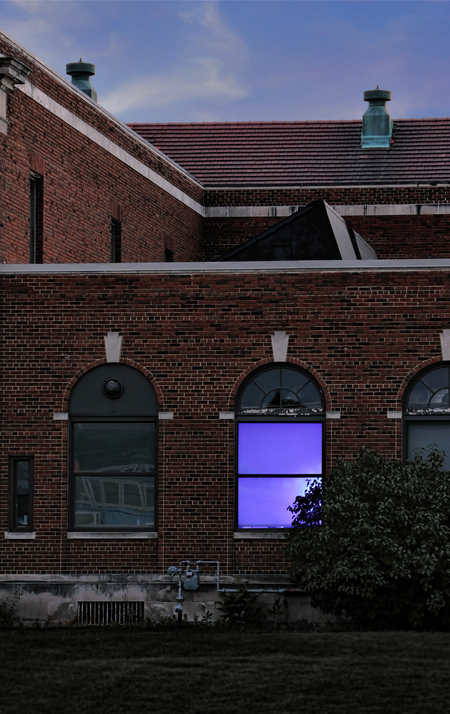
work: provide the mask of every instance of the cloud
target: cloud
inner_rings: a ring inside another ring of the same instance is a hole
[[[241,63],[249,58],[249,53],[247,45],[241,38],[226,22],[219,12],[217,2],[204,2],[193,6],[189,11],[181,11],[179,15],[183,22],[197,27],[191,38],[191,46],[197,54],[209,54],[216,57],[221,56],[226,57],[230,60],[236,59]]]
[[[56,70],[62,66],[61,57],[65,57],[79,47],[77,39],[77,34],[89,21],[90,14],[88,8],[80,14],[79,3],[68,0],[66,2],[33,0],[5,0],[1,1],[3,13],[3,25],[7,33],[24,47]],[[63,61],[71,61],[70,57]]]
[[[246,94],[245,90],[238,85],[235,79],[219,59],[198,57],[191,60],[188,66],[170,73],[153,74],[139,77],[125,83],[102,98],[101,104],[111,112],[117,115],[126,111],[146,107],[156,108],[171,104],[184,102],[194,99],[220,99],[224,101],[235,101],[243,98]]]
[[[176,57],[171,61],[170,69],[132,77],[101,97],[101,104],[114,114],[121,115],[125,112],[149,107],[150,111],[156,108],[183,103],[187,104],[193,100],[214,100],[222,103],[238,101],[247,96],[247,90],[240,81],[240,68],[249,56],[246,44],[221,16],[216,2],[204,2],[200,3],[189,3],[178,12],[177,17],[183,24],[178,30],[184,41],[179,44]]]

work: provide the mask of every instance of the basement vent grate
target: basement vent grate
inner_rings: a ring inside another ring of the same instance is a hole
[[[144,602],[138,601],[133,602],[127,601],[112,602],[110,601],[94,601],[92,602],[78,602],[78,624],[85,625],[132,624],[142,622],[144,618]]]

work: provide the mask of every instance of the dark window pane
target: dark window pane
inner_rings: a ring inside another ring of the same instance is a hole
[[[444,387],[449,387],[449,371],[447,367],[443,367],[441,368],[435,369],[422,376],[422,380],[429,389],[433,392],[435,392]]]
[[[285,389],[281,389],[281,400],[282,406],[287,408],[290,407],[300,407],[301,405],[299,400],[296,394],[292,391]]]
[[[271,391],[281,386],[281,369],[270,369],[261,373],[253,380],[266,394]]]
[[[243,392],[240,403],[240,409],[244,411],[250,409],[286,409],[293,408],[318,411],[323,409],[322,397],[320,392],[308,376],[297,370],[286,368],[270,368],[258,374],[247,386]]]
[[[427,448],[434,445],[446,454],[445,465],[445,469],[450,469],[450,422],[428,421],[430,422],[410,422],[408,425],[408,459],[414,458],[416,448]]]
[[[271,407],[272,408],[277,408],[281,406],[281,390],[277,389],[268,393],[263,400],[261,406],[265,408]]]
[[[10,502],[11,506],[10,523],[12,529],[26,530],[32,527],[31,519],[32,517],[32,496],[31,492],[32,466],[32,460],[13,457],[11,461],[11,473],[12,477],[11,484],[11,498]]]
[[[30,461],[21,461],[17,460],[15,464],[16,468],[15,472],[16,486],[16,494],[28,494],[29,490],[30,466]]]
[[[265,396],[265,392],[260,389],[253,381],[244,391],[241,401],[241,409],[260,408],[262,400]]]
[[[75,475],[75,525],[87,527],[104,526],[119,527],[154,526],[154,502],[155,480],[153,476],[125,476]]]
[[[441,407],[442,408],[447,408],[449,405],[449,392],[448,388],[444,388],[435,393],[430,402],[430,406],[437,408]]]
[[[28,524],[29,497],[27,493],[26,495],[17,495],[17,526],[27,526]]]
[[[84,472],[103,471],[111,473],[153,473],[155,469],[154,445],[155,441],[155,423],[76,423],[74,427],[74,473]]]
[[[302,389],[309,380],[308,380],[307,376],[296,370],[288,369],[285,368],[281,370],[281,378],[283,387],[290,390],[295,393]]]
[[[422,409],[427,408],[430,400],[432,396],[432,393],[421,380],[414,386],[414,387],[410,394],[408,402],[408,409]]]
[[[322,401],[319,392],[310,381],[301,391],[299,395],[302,407],[313,409],[318,409],[322,408]]]

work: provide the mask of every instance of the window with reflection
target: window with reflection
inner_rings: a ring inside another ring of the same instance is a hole
[[[156,486],[157,400],[153,388],[144,375],[127,365],[112,363],[93,369],[83,376],[73,390],[69,406],[71,437],[70,469],[71,479],[70,527],[75,530],[154,530],[156,526]]]
[[[428,449],[434,446],[446,454],[445,467],[450,470],[450,364],[442,363],[421,372],[411,384],[405,395],[404,412],[405,457],[409,459],[414,458],[417,449]]]
[[[29,532],[33,530],[33,457],[29,456],[10,456],[9,461],[9,527],[10,532]]]
[[[303,495],[309,480],[322,477],[324,458],[324,426],[325,410],[323,394],[315,380],[306,372],[298,368],[282,364],[270,366],[252,375],[244,384],[238,397],[236,408],[236,481],[237,503],[236,525],[238,529],[275,529],[291,527],[292,515],[288,509],[298,495]]]

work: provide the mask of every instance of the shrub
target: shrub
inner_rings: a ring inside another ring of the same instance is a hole
[[[312,605],[337,616],[348,616],[359,626],[382,629],[450,629],[450,472],[444,469],[444,455],[434,449],[427,453],[422,450],[406,464],[390,459],[364,447],[355,461],[340,460],[323,486],[317,481],[312,481],[304,497],[298,497],[290,509],[294,515],[292,529],[287,536],[287,554],[292,564],[291,575],[292,582],[309,592]]]
[[[221,620],[222,624],[229,628],[246,629],[251,629],[263,627],[264,619],[262,612],[257,606],[256,601],[260,593],[250,591],[247,583],[239,582],[234,591],[224,592],[222,604],[218,605],[218,609],[222,611]]]
[[[4,629],[8,628],[12,626],[14,622],[14,618],[16,607],[22,595],[21,589],[16,587],[13,596],[10,598],[5,597],[5,598],[0,599],[0,629]]]

